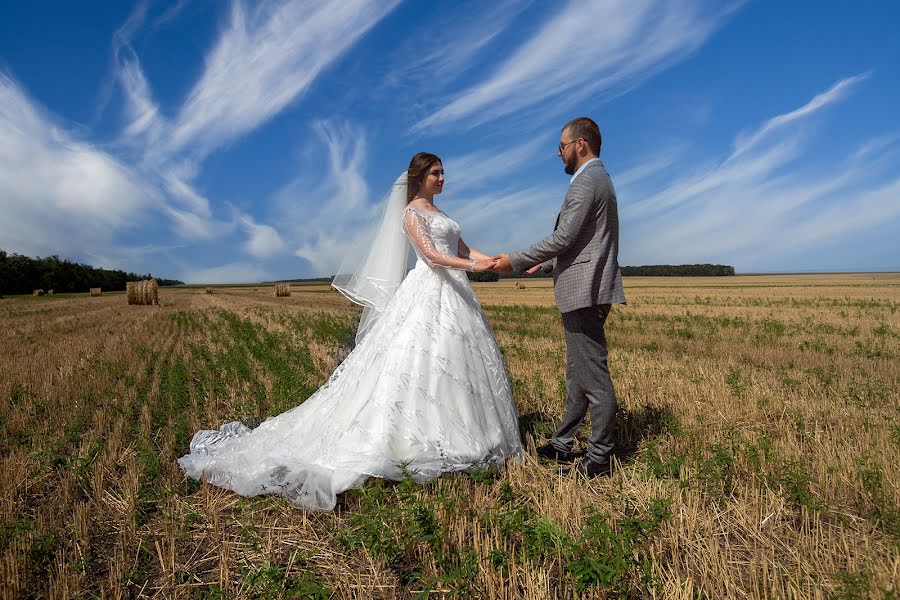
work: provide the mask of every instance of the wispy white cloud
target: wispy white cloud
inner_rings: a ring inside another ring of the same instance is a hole
[[[615,179],[615,186],[618,188],[625,188],[634,184],[640,182],[664,171],[676,163],[677,159],[684,154],[684,144],[679,144],[678,146],[672,147],[649,158],[645,161],[639,164],[634,165],[614,175]]]
[[[126,21],[113,35],[113,58],[116,78],[123,95],[126,120],[119,141],[138,155],[137,166],[160,190],[160,212],[169,217],[173,231],[184,240],[208,240],[223,231],[223,225],[214,221],[209,201],[190,184],[197,170],[195,161],[158,152],[158,145],[171,135],[171,125],[160,109],[131,42],[146,21],[148,4],[143,0],[137,4]]]
[[[155,275],[170,278],[177,274],[172,270],[168,269],[164,272],[159,272],[160,262],[160,256],[168,256],[184,252],[186,247],[176,244],[140,243],[132,238],[85,249],[81,255],[86,263],[94,266],[128,271],[140,274],[151,273]]]
[[[552,233],[555,219],[564,199],[567,180],[561,177],[558,185],[544,185],[520,188],[512,187],[500,187],[466,199],[462,203],[448,202],[443,210],[461,224],[464,238],[469,246],[490,254],[521,250]]]
[[[175,20],[181,14],[191,1],[192,0],[177,0],[168,7],[164,12],[154,19],[153,24],[154,27],[159,27]]]
[[[132,46],[132,40],[144,24],[147,14],[147,1],[143,0],[137,3],[126,21],[113,35],[112,46],[115,76],[124,96],[126,121],[122,138],[134,144],[139,141],[144,145],[155,142],[165,129],[166,124],[153,97],[152,91],[141,67],[139,59]]]
[[[666,211],[712,194],[721,194],[724,189],[740,185],[744,186],[773,177],[776,172],[799,157],[803,148],[799,128],[803,122],[827,107],[845,98],[855,85],[867,78],[867,73],[841,80],[799,108],[771,118],[753,131],[739,133],[736,137],[731,154],[717,163],[701,167],[694,172],[667,183],[664,189],[648,195],[626,206],[624,213],[626,217],[636,218]],[[621,187],[632,186],[641,180],[632,173],[630,177],[617,183]]]
[[[886,154],[888,150],[900,140],[900,132],[892,132],[877,137],[868,141],[859,147],[850,157],[853,162],[871,161],[873,160],[877,161]]]
[[[306,91],[322,71],[337,59],[374,25],[396,6],[398,0],[350,0],[338,3],[280,2],[262,2],[246,3],[234,0],[231,6],[230,20],[206,59],[204,72],[194,86],[175,119],[165,149],[167,153],[186,151],[199,157],[257,127],[277,114]]]
[[[123,141],[143,147],[145,163],[156,167],[185,160],[200,161],[211,151],[244,135],[271,119],[306,92],[321,72],[343,54],[398,4],[398,0],[353,0],[335,5],[302,2],[295,0],[285,2],[272,0],[250,3],[240,0],[232,0],[229,20],[206,57],[203,71],[175,115],[168,119],[161,113],[130,42],[147,18],[147,2],[140,2],[114,36],[113,47],[117,78],[125,95],[129,120],[123,131]]]
[[[808,268],[812,265],[792,263],[792,258],[814,248],[822,252],[821,264],[827,255],[832,264],[838,264],[842,254],[859,256],[860,246],[841,237],[862,233],[875,226],[900,225],[900,205],[896,201],[900,180],[896,178],[883,184],[872,184],[861,170],[847,173],[831,173],[811,179],[788,176],[768,181],[756,181],[749,185],[723,188],[720,193],[694,205],[691,210],[679,210],[664,216],[639,222],[627,221],[623,223],[623,259],[626,264],[645,264],[649,262],[710,262],[734,264],[741,271],[752,270],[762,265],[785,270]]]
[[[126,113],[128,117],[128,122],[124,130],[125,137],[136,138],[159,132],[159,125],[162,121],[158,107],[152,97],[152,93],[138,61],[129,49],[121,48],[120,65],[118,73],[120,83],[125,91],[126,103]]]
[[[324,170],[317,165],[309,167],[296,178],[275,193],[272,202],[282,234],[288,244],[294,248],[294,255],[311,263],[315,275],[334,274],[349,245],[355,242],[370,229],[379,205],[372,201],[365,176],[368,150],[366,132],[360,127],[347,122],[329,121],[318,121],[313,124],[317,147],[325,147],[327,163]]]
[[[188,210],[183,210],[164,203],[160,208],[161,212],[170,218],[174,232],[183,239],[194,241],[210,240],[228,231],[230,227],[226,224],[202,217]]]
[[[783,141],[761,153],[747,157],[743,160],[726,161],[717,165],[701,167],[694,172],[674,181],[669,181],[661,190],[625,206],[623,211],[625,217],[637,218],[664,212],[683,205],[703,196],[718,192],[731,185],[745,185],[762,177],[768,176],[798,156],[799,144],[795,141]]]
[[[188,183],[194,176],[191,163],[183,163],[180,168],[170,167],[160,174],[161,183],[171,199],[185,210],[189,211],[199,219],[208,220],[212,219],[212,213],[209,200]]]
[[[288,0],[228,0],[220,25],[196,63],[179,67],[177,87],[154,80],[151,61],[144,70],[138,52],[161,40],[153,31],[198,6],[179,0],[168,5],[140,0],[112,40],[113,83],[123,104],[119,134],[111,143],[64,124],[39,107],[12,79],[0,79],[0,247],[30,254],[58,253],[91,259],[95,264],[140,270],[157,254],[173,268],[162,275],[198,282],[256,281],[295,269],[297,275],[332,274],[351,243],[360,239],[377,216],[380,194],[398,173],[374,173],[370,166],[386,162],[371,154],[397,150],[391,142],[414,114],[416,134],[448,133],[445,147],[497,148],[445,155],[448,183],[438,205],[461,223],[468,243],[487,252],[518,250],[550,233],[569,178],[544,180],[528,166],[554,157],[555,133],[540,125],[580,102],[593,102],[624,92],[695,51],[718,31],[739,2],[719,11],[702,0],[668,3],[658,0],[567,2],[554,7],[527,0],[506,0],[470,10],[444,6],[401,36],[373,39],[379,54],[364,49],[345,63],[358,78],[346,77],[327,97],[365,89],[356,105],[343,101],[311,105],[318,115],[367,104],[353,119],[378,118],[362,126],[334,117],[314,122],[297,178],[267,196],[263,182],[252,182],[254,200],[236,207],[215,197],[215,172],[204,172],[207,157],[216,152],[215,169],[231,169],[247,148],[238,143],[298,104],[342,60],[397,5],[397,0],[356,0],[338,5]],[[897,221],[900,144],[892,121],[875,137],[842,135],[846,155],[834,160],[843,147],[824,150],[810,143],[832,108],[876,81],[865,73],[837,81],[746,131],[734,130],[725,147],[711,157],[704,144],[657,145],[643,162],[612,174],[621,201],[623,262],[731,262],[741,268],[764,256],[795,256]],[[712,94],[698,99],[688,94],[696,115],[673,109],[684,121],[717,118],[719,131],[729,122]],[[507,135],[495,139],[494,131],[465,133],[470,128],[494,121]],[[282,165],[273,160],[263,176],[275,187]],[[196,73],[183,95],[172,97],[186,71]],[[173,26],[166,34],[191,33]]]
[[[848,198],[847,202],[829,206],[810,214],[808,218],[799,222],[793,227],[794,241],[798,244],[806,244],[822,241],[849,232],[855,232],[892,222],[900,217],[900,176],[886,183],[867,190],[862,190]]]
[[[829,164],[801,170],[788,168],[807,150],[799,130],[809,128],[805,121],[826,107],[846,97],[852,85],[863,79],[849,78],[839,82],[798,109],[771,118],[754,131],[737,135],[731,155],[678,179],[661,184],[662,189],[640,201],[633,201],[642,182],[635,180],[619,188],[619,204],[623,222],[622,263],[641,264],[652,262],[728,262],[743,270],[763,260],[791,269],[803,266],[783,263],[802,249],[828,243],[836,237],[900,219],[900,203],[896,203],[900,186],[895,164],[880,164],[887,171],[887,181],[871,162],[859,160],[859,156],[890,142],[882,138],[866,141],[861,148],[844,156],[843,164]]]
[[[479,64],[478,56],[531,4],[533,0],[500,0],[478,5],[443,5],[435,21],[430,21],[428,27],[415,28],[400,42],[392,57],[393,66],[384,80],[387,87],[397,84],[417,88],[424,84],[431,90],[441,90],[453,84],[460,75]]]
[[[51,116],[27,97],[19,85],[5,75],[0,75],[0,215],[0,245],[14,251],[32,255],[59,253],[70,256],[79,256],[111,244],[115,236],[136,228],[157,198],[156,190],[136,172],[107,153],[80,139],[57,124]]]
[[[271,273],[264,268],[261,264],[242,261],[237,261],[211,267],[187,267],[181,271],[178,278],[186,283],[197,284],[220,284],[253,283],[264,281],[270,281],[274,279]]]
[[[653,0],[613,0],[602,2],[569,2],[495,68],[487,78],[463,90],[445,106],[421,120],[413,127],[414,131],[458,125],[468,128],[539,105],[554,98],[557,106],[570,105],[591,95],[618,93],[695,51],[719,27],[730,10],[710,12],[694,1],[670,3]]]
[[[729,160],[737,158],[777,131],[781,130],[847,97],[858,84],[869,78],[869,72],[840,80],[827,90],[817,95],[804,105],[790,112],[773,117],[752,133],[739,135],[734,144],[734,150]]]
[[[285,251],[286,245],[279,233],[274,227],[267,225],[256,223],[251,216],[245,214],[240,216],[240,223],[242,228],[248,237],[243,247],[247,253],[259,259],[269,258]]]
[[[444,197],[458,197],[491,187],[503,185],[510,175],[542,153],[551,157],[555,146],[552,136],[547,135],[536,138],[519,145],[498,149],[478,150],[464,155],[444,157],[443,162],[446,173],[446,180]]]
[[[368,30],[395,7],[398,0],[354,1],[331,5],[294,1],[250,3],[232,0],[229,20],[206,58],[204,70],[176,114],[169,119],[160,110],[131,43],[147,18],[147,2],[140,2],[114,36],[113,49],[116,76],[125,97],[127,122],[122,130],[122,144],[139,152],[141,170],[157,183],[164,199],[161,211],[170,218],[174,232],[185,239],[208,240],[229,230],[229,223],[215,220],[208,200],[193,184],[201,162],[210,152],[245,135],[280,113],[310,87],[320,73],[357,42]],[[245,249],[253,255],[275,253],[277,231],[253,229]],[[155,21],[173,19],[186,5],[182,1]]]

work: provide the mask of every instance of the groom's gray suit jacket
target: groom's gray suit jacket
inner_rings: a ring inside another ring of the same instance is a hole
[[[598,160],[587,165],[571,184],[561,208],[553,234],[525,250],[510,254],[509,259],[513,268],[520,273],[540,263],[545,271],[553,270],[555,299],[560,312],[564,313],[599,304],[625,303],[620,270],[617,259],[619,238],[619,230],[616,195],[611,181],[602,162]]]

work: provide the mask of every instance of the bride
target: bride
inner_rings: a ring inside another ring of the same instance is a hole
[[[332,285],[363,308],[355,348],[321,388],[301,404],[250,429],[237,421],[196,433],[190,444],[190,453],[177,460],[187,475],[245,495],[280,494],[298,506],[332,511],[338,493],[361,485],[369,476],[398,480],[407,473],[421,482],[447,472],[502,465],[508,457],[522,457],[517,416],[501,354],[464,271],[485,271],[494,266],[494,259],[464,244],[458,224],[434,206],[433,196],[441,193],[445,175],[439,157],[419,152],[390,189],[374,241],[343,264]],[[407,274],[408,242],[418,257],[414,268]]]

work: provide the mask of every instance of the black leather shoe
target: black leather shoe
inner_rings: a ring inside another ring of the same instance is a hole
[[[612,474],[613,468],[612,462],[608,460],[604,462],[597,462],[585,457],[576,467],[577,472],[588,478],[592,478],[600,476],[609,476]]]
[[[558,462],[566,463],[570,463],[574,461],[577,455],[574,452],[559,450],[550,444],[549,443],[537,448],[536,453],[541,457]]]

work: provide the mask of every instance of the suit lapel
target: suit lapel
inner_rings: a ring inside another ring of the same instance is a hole
[[[597,160],[588,165],[585,169],[585,171],[592,168],[596,165],[603,166],[602,160]],[[554,232],[558,227],[561,215],[561,210],[557,216],[554,228]]]

